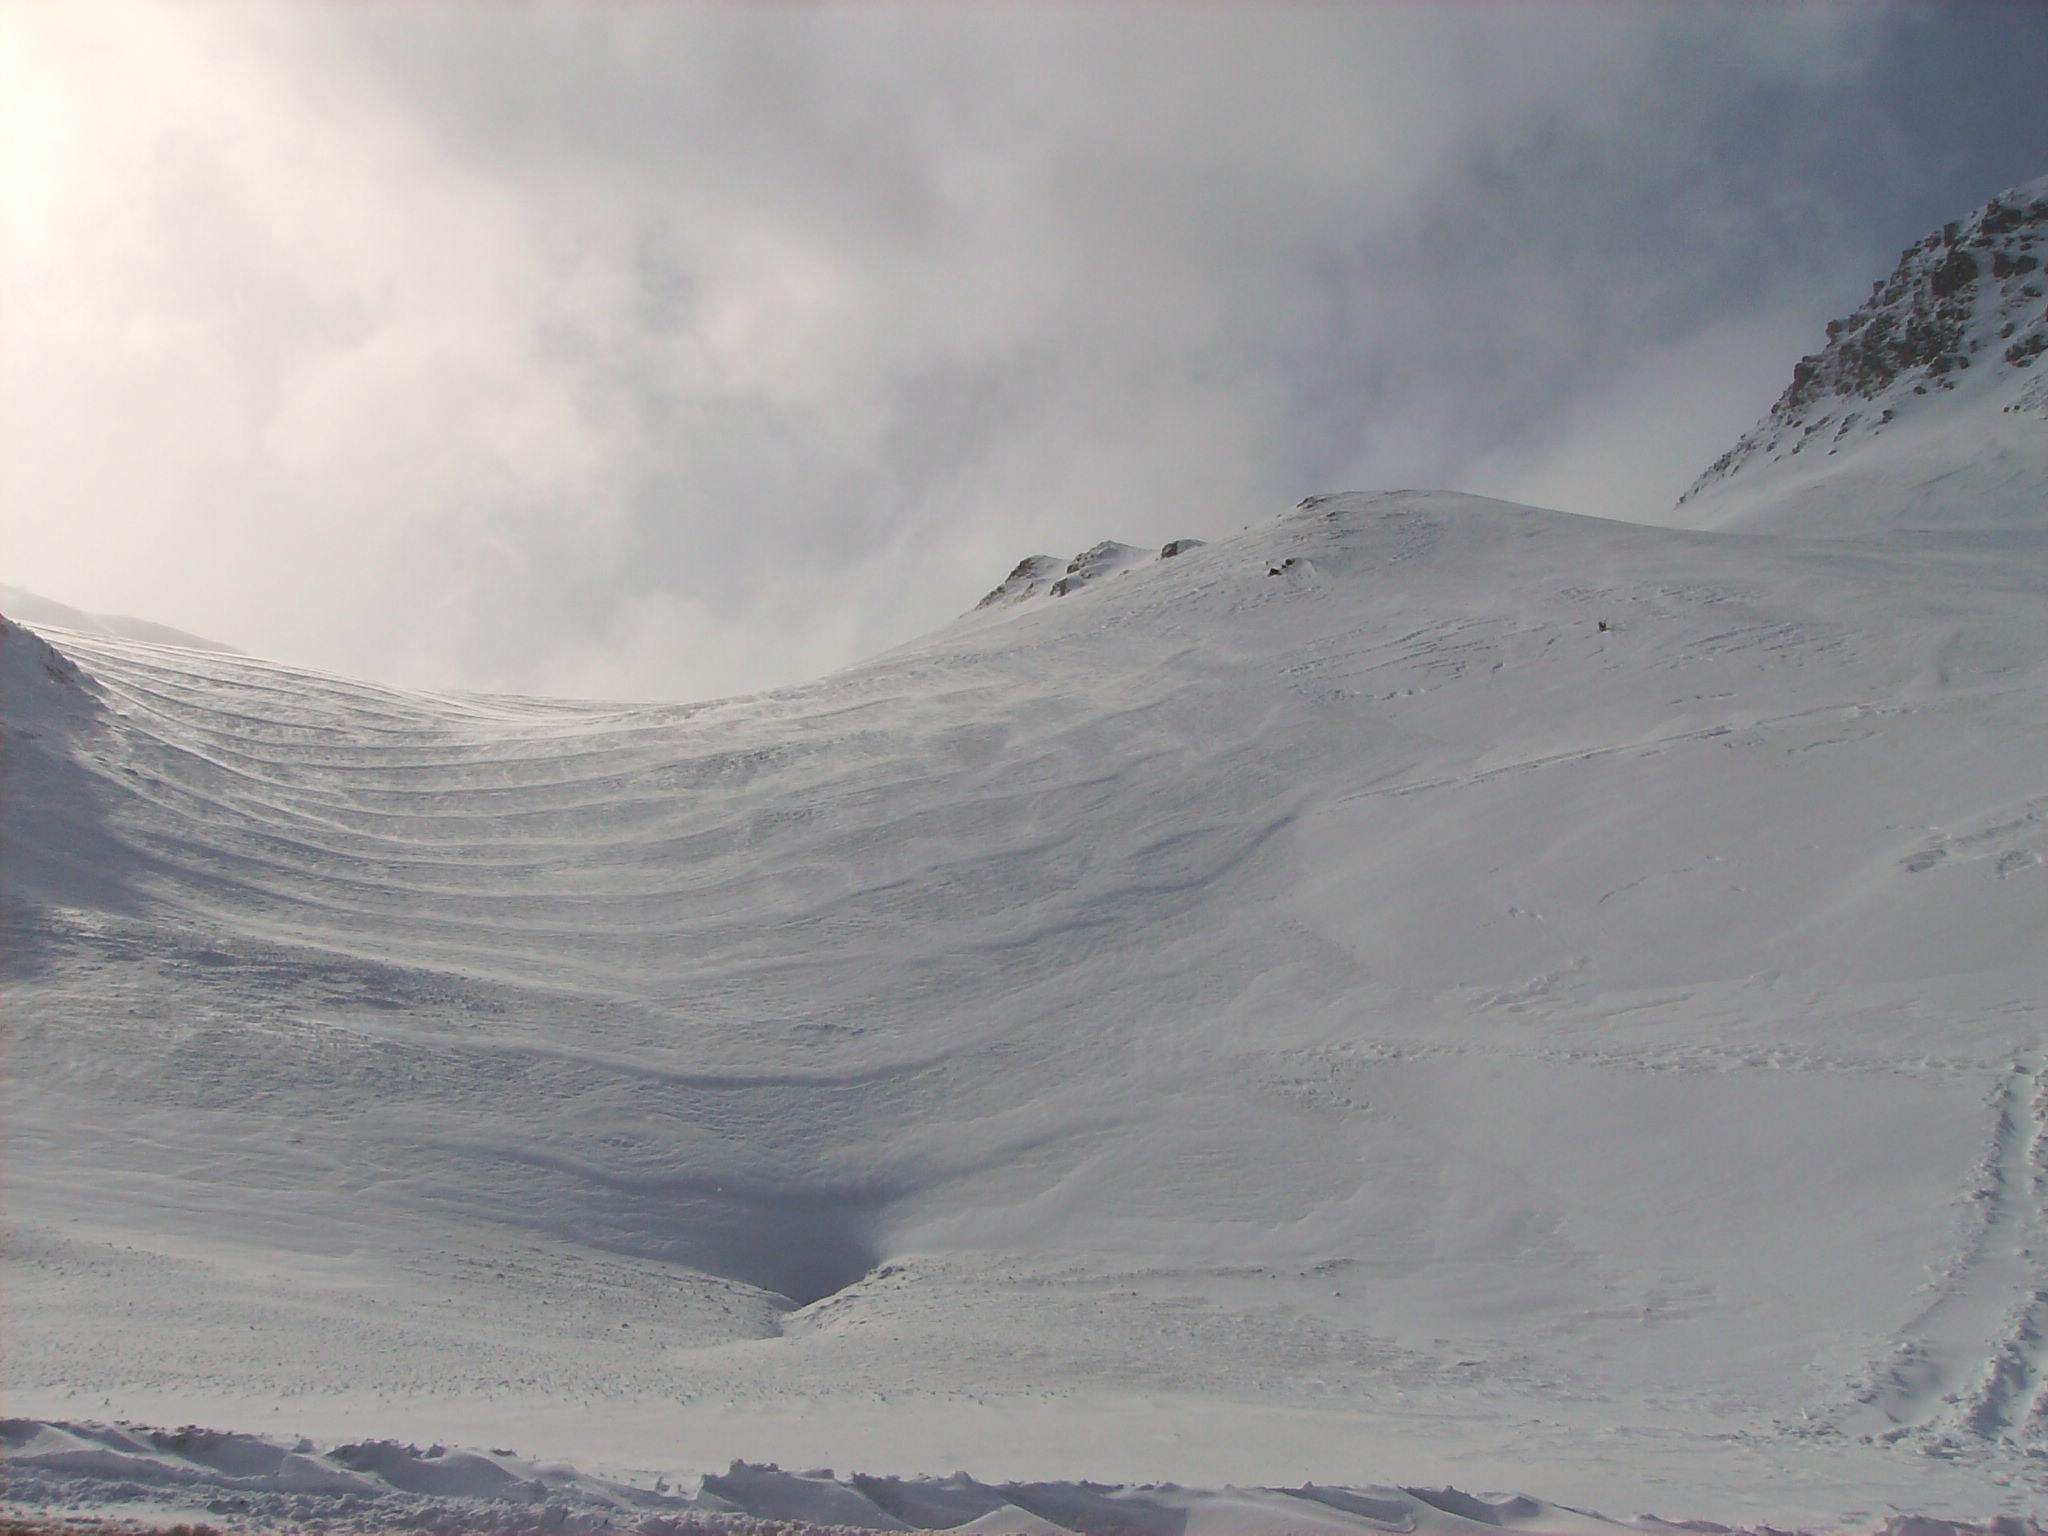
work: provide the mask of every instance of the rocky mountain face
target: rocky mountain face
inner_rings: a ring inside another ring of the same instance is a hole
[[[1892,275],[1875,283],[1869,299],[1851,315],[1827,325],[1827,346],[1796,364],[1791,382],[1767,415],[1704,473],[1679,501],[1681,505],[1760,464],[1833,454],[1857,439],[1873,437],[1938,397],[1987,387],[2009,389],[2014,396],[2000,410],[2048,410],[2048,388],[2027,388],[2048,346],[2048,176],[1990,199],[1972,214],[1929,234],[1904,251]]]
[[[977,610],[1015,604],[1042,595],[1064,597],[1106,576],[1120,574],[1155,559],[1170,559],[1203,545],[1203,540],[1183,537],[1167,542],[1154,557],[1141,548],[1106,539],[1066,561],[1047,555],[1025,557],[977,605]]]

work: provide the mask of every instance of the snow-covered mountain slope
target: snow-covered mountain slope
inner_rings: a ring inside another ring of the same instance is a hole
[[[1801,361],[1783,395],[1760,422],[1702,475],[1680,501],[1679,516],[1693,526],[1780,528],[1812,536],[1876,531],[1881,528],[2039,532],[2048,522],[2048,254],[2048,175],[2005,193],[1905,250],[1896,269],[1851,316],[1829,324],[1826,347]]]
[[[698,1472],[736,1457],[982,1476],[1516,1486],[1580,1508],[1788,1521],[1913,1508],[1982,1515],[2038,1508],[2048,1436],[2048,1074],[2048,566],[2038,540],[1817,539],[1639,528],[1442,493],[1320,497],[1241,536],[980,610],[931,638],[805,688],[705,705],[644,708],[405,694],[260,662],[68,635],[69,670],[17,631],[6,638],[7,1399],[13,1413],[456,1441]]]

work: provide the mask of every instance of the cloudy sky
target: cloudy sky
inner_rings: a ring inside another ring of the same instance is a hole
[[[1919,233],[2048,168],[2048,5],[1425,4],[757,3],[100,3],[0,0],[0,579],[81,608],[146,616],[280,658],[405,684],[644,697],[698,697],[813,677],[946,621],[1026,554],[1234,532],[1316,490],[1441,484],[1608,515],[1652,518],[1775,397],[1793,363]]]

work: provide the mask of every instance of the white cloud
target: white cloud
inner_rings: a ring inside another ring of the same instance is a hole
[[[688,695],[795,678],[912,634],[967,605],[1021,553],[1218,531],[1338,484],[1452,482],[1615,509],[1689,475],[1704,427],[1749,380],[1777,322],[1868,276],[1869,211],[1827,184],[1888,33],[1883,13],[1839,8],[1261,6],[1257,8],[33,5],[0,7],[8,185],[0,275],[11,305],[0,369],[0,473],[9,579],[91,609],[136,611],[266,652],[402,681]]]
[[[1472,490],[1597,516],[1640,522],[1672,523],[1676,500],[1706,466],[1760,417],[1779,392],[1801,352],[1799,340],[1818,346],[1821,322],[1811,313],[1790,308],[1740,316],[1647,352],[1601,389],[1589,389],[1575,397],[1562,415],[1529,440],[1506,445],[1473,463],[1465,479]]]

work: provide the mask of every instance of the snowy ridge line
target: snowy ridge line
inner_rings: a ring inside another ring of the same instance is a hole
[[[344,680],[329,672],[223,649],[205,650],[165,645],[110,632],[79,629],[22,618],[15,621],[68,652],[89,648],[97,658],[133,669],[175,669],[177,674],[200,683],[232,681],[238,688],[286,699],[322,692],[345,698],[357,714],[357,728],[375,730],[366,721],[375,715],[390,721],[392,731],[409,731],[422,703],[432,704],[440,715],[497,726],[527,724],[538,729],[565,715],[573,724],[654,707],[672,712],[714,709],[720,701],[652,706],[543,697],[406,688],[366,681]],[[380,712],[369,707],[377,702],[387,706]]]
[[[0,583],[0,608],[36,628],[105,635],[129,640],[158,649],[167,648],[238,655],[244,654],[235,646],[133,616],[89,613],[8,584]]]
[[[174,1519],[187,1531],[337,1532],[420,1531],[449,1536],[632,1532],[636,1536],[833,1536],[856,1532],[954,1531],[992,1536],[1333,1536],[1359,1532],[1446,1536],[1489,1530],[1540,1536],[1597,1536],[1625,1530],[1751,1536],[1735,1526],[1644,1516],[1626,1522],[1521,1495],[1478,1495],[1452,1487],[1328,1486],[1199,1489],[1173,1484],[1116,1485],[1061,1481],[988,1484],[958,1472],[946,1477],[873,1476],[735,1462],[722,1474],[628,1482],[594,1477],[561,1463],[530,1460],[507,1450],[481,1451],[373,1440],[316,1448],[190,1426],[181,1429],[9,1419],[0,1428],[0,1536],[114,1530],[160,1531]],[[2006,1517],[1982,1524],[1897,1516],[1866,1528],[1890,1536],[2040,1536],[2039,1522]]]

